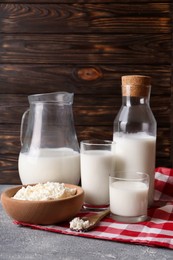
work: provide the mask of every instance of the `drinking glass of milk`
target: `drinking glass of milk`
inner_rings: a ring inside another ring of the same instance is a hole
[[[121,176],[127,176],[127,174],[123,174],[121,173],[116,175],[117,177],[110,176],[109,179],[110,205],[111,217],[119,222],[130,223],[135,223],[145,221],[147,218],[148,199],[149,183],[149,175],[145,173],[137,172],[133,172],[129,175],[133,177],[118,177]]]
[[[81,174],[81,183],[85,193],[84,207],[92,209],[103,209],[109,206],[109,176],[113,171],[114,163],[114,159],[113,146],[116,144],[111,141],[103,140],[87,140],[81,142],[80,149]]]

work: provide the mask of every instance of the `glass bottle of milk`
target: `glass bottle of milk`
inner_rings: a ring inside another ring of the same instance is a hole
[[[153,204],[154,188],[155,160],[156,146],[156,136],[157,126],[156,121],[151,110],[149,102],[150,97],[151,85],[151,78],[147,76],[135,75],[129,76],[122,76],[122,104],[121,108],[114,121],[113,139],[116,143],[115,153],[116,155],[116,161],[115,172],[126,172],[127,178],[130,173],[133,170],[146,173],[150,175],[149,198],[149,205]]]

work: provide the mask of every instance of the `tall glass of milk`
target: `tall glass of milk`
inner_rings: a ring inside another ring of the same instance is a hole
[[[79,147],[74,126],[72,109],[73,97],[73,93],[63,92],[55,92],[53,93],[48,93],[35,95],[31,95],[28,97],[30,106],[28,110],[23,115],[21,125],[21,150],[19,156],[18,166],[20,179],[23,184],[40,183],[46,182],[48,181],[74,184],[78,185],[80,178],[80,162]]]
[[[115,145],[112,141],[102,140],[86,140],[81,142],[80,156],[81,168],[81,183],[84,190],[85,197],[84,202],[84,206],[87,208],[103,209],[109,206],[109,175],[111,175],[113,171],[114,165],[114,161],[113,146]]]
[[[156,121],[151,110],[149,102],[150,97],[151,83],[151,78],[147,76],[135,75],[130,76],[122,76],[122,104],[121,108],[114,121],[113,139],[116,143],[116,147],[115,152],[116,161],[115,170],[125,172],[127,176],[122,175],[121,177],[130,177],[130,171],[137,171],[144,172],[149,174],[150,180],[149,192],[148,201],[150,206],[153,202],[154,190],[155,158],[156,146],[156,134],[157,128]]]
[[[133,171],[128,173],[130,173],[131,177],[115,177],[109,176],[110,206],[111,217],[120,222],[130,223],[134,223],[144,221],[147,219],[148,198],[149,184],[149,175],[147,174]],[[123,175],[121,171],[117,176],[126,176],[126,171]]]

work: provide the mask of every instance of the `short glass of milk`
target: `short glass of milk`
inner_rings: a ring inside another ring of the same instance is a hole
[[[99,210],[107,208],[109,205],[109,177],[112,173],[114,168],[114,163],[115,157],[113,151],[114,142],[106,140],[85,140],[80,142],[80,154],[81,176],[81,183],[84,190],[85,196],[84,203],[84,207],[90,209],[99,209]]]
[[[110,204],[111,217],[119,222],[130,223],[135,223],[144,221],[148,218],[147,215],[148,202],[149,180],[149,175],[145,173],[139,172],[134,172],[129,175],[133,177],[119,177],[122,176],[129,176],[125,173],[116,173],[116,177],[109,176],[109,181]]]

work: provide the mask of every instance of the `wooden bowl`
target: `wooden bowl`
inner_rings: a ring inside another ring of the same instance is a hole
[[[66,184],[64,185],[70,188],[77,188],[77,193],[73,196],[68,198],[53,200],[35,201],[19,200],[11,198],[16,194],[16,192],[23,187],[22,186],[14,187],[9,189],[5,191],[1,194],[1,199],[2,205],[6,212],[12,219],[23,222],[28,223],[36,224],[49,225],[69,220],[75,216],[80,210],[83,204],[84,198],[84,192],[82,188],[78,186],[70,184]]]

